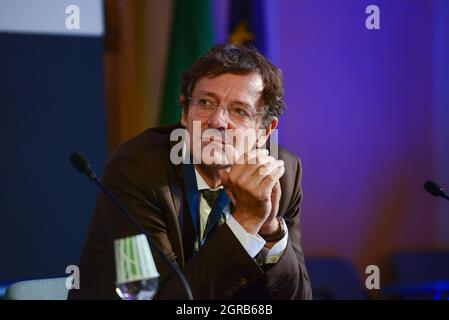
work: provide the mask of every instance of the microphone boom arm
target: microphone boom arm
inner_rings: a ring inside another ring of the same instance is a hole
[[[73,153],[70,159],[73,166],[79,171],[83,173],[97,185],[100,189],[127,218],[132,225],[140,232],[146,236],[150,247],[154,249],[161,258],[172,270],[177,276],[181,282],[184,288],[188,298],[188,300],[193,300],[193,296],[189,284],[177,265],[166,256],[163,252],[151,239],[148,233],[136,220],[125,206],[102,184],[93,171],[88,163],[80,153]],[[152,209],[161,214],[161,210],[153,204],[148,202]]]

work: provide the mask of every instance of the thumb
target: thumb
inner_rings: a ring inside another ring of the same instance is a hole
[[[236,206],[236,200],[233,194],[232,195],[231,186],[229,180],[229,172],[225,170],[220,170],[219,173],[221,180],[221,182],[224,187],[226,193],[230,199],[233,205]]]
[[[219,173],[222,185],[226,188],[229,184],[229,173],[224,169],[223,169],[219,171]]]

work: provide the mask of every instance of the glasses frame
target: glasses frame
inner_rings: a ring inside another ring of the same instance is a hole
[[[230,114],[229,105],[220,104],[209,100],[207,100],[213,104],[210,106],[215,108],[215,110],[209,116],[209,117],[217,111],[220,106],[224,108],[225,109],[228,116],[228,118],[232,119],[229,114]],[[249,121],[255,121],[257,122],[258,117],[262,116],[264,115],[264,111],[257,111],[254,113],[250,113],[250,112],[246,110],[250,114]],[[190,96],[186,98],[189,102],[189,106],[191,102],[194,106],[198,106],[200,100],[204,98],[199,98],[191,96]],[[241,109],[244,109],[243,105]]]

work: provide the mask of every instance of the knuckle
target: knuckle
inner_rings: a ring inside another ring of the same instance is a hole
[[[244,186],[245,182],[245,178],[242,176],[241,176],[237,178],[235,182],[237,185],[241,187]]]
[[[260,175],[264,176],[269,174],[270,172],[267,167],[263,167],[259,169],[259,175]]]

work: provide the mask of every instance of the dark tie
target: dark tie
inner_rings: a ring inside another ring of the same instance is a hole
[[[208,204],[210,208],[214,208],[213,207],[217,198],[219,194],[220,190],[215,190],[215,191],[207,189],[203,190],[200,190],[201,194]]]
[[[221,190],[217,190],[213,191],[213,190],[206,189],[204,190],[200,190],[200,192],[203,198],[204,198],[211,209],[214,207],[215,202],[218,197]],[[226,219],[224,213],[223,211],[217,223],[217,226],[221,226],[224,223]],[[205,231],[209,227],[210,219],[210,213],[205,227]],[[200,247],[196,245],[195,247]]]

